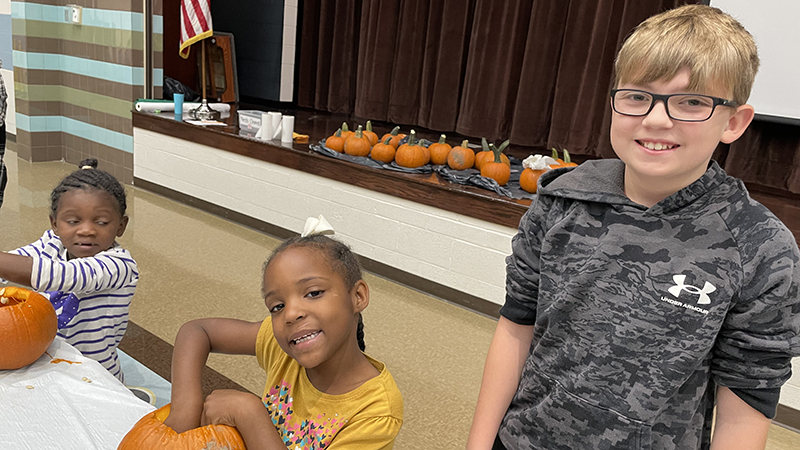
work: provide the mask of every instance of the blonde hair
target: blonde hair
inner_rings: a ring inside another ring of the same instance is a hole
[[[615,63],[615,88],[622,83],[646,84],[662,80],[671,80],[681,69],[688,68],[690,72],[689,91],[723,96],[732,95],[732,100],[741,105],[747,102],[759,64],[756,45],[752,36],[739,22],[718,8],[702,5],[686,5],[655,15],[642,22],[626,40],[617,56]]]

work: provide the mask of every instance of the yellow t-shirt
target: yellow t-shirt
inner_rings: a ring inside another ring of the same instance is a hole
[[[403,400],[394,380],[384,364],[367,356],[369,360],[381,373],[350,392],[340,395],[330,395],[317,390],[308,379],[306,370],[282,350],[274,337],[270,317],[263,321],[257,338],[256,351],[259,364],[268,374],[262,400],[272,417],[272,421],[289,450],[343,449],[368,450],[391,449],[403,422]]]

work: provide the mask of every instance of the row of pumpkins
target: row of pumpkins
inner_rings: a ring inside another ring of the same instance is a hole
[[[31,290],[10,286],[0,288],[0,335],[3,339],[2,351],[0,351],[0,370],[16,370],[32,364],[44,354],[55,338],[57,331],[57,315],[50,301],[40,294]],[[246,450],[242,437],[236,428],[225,425],[207,425],[179,434],[162,423],[170,413],[170,405],[168,404],[146,415],[137,422],[119,444],[118,450],[137,450],[143,448],[155,448],[169,450],[201,449],[214,447],[235,450]]]
[[[384,134],[381,138],[372,130],[371,121],[367,121],[365,130],[359,124],[356,131],[350,131],[346,122],[332,135],[325,140],[325,146],[332,150],[353,156],[368,157],[387,164],[393,162],[402,167],[415,168],[431,163],[437,165],[447,164],[453,170],[464,170],[474,168],[480,171],[481,176],[493,179],[501,186],[506,186],[510,177],[510,159],[502,152],[510,144],[508,139],[497,147],[482,138],[482,151],[477,154],[468,146],[468,140],[464,139],[460,145],[453,147],[446,142],[446,137],[443,133],[438,141],[426,147],[417,140],[415,131],[411,130],[407,140],[403,145],[399,144],[406,134],[399,133],[400,127],[396,127],[389,133]],[[520,186],[528,192],[536,193],[538,179],[545,171],[560,167],[576,166],[570,160],[568,152],[564,149],[564,159],[559,158],[557,150],[553,149],[553,158],[535,158],[536,161],[545,161],[545,167],[538,167],[542,164],[532,164],[530,158],[526,159],[530,164],[523,163],[524,169],[520,177]]]

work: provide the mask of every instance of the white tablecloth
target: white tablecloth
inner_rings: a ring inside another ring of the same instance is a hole
[[[155,408],[136,397],[116,378],[95,361],[85,357],[76,349],[57,336],[46,354],[27,367],[16,370],[0,370],[0,441],[2,448],[25,449],[46,449],[115,450],[124,436],[137,421]],[[53,363],[58,359],[74,362],[61,362]]]

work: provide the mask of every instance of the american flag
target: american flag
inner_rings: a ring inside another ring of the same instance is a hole
[[[181,0],[181,31],[179,51],[181,57],[188,58],[189,54],[190,46],[194,43],[213,35],[212,19],[211,18],[209,0]]]

